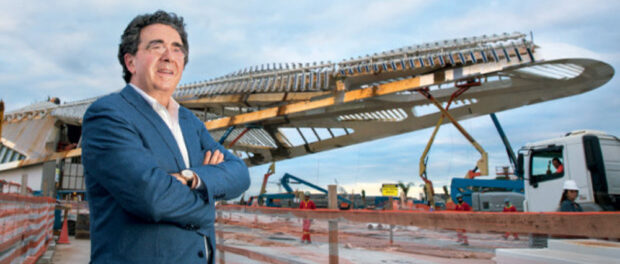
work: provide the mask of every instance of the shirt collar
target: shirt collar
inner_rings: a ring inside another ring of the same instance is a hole
[[[163,108],[167,110],[170,114],[172,114],[176,116],[178,114],[178,110],[180,105],[171,97],[167,108],[159,103],[158,101],[139,88],[135,85],[131,83],[128,84],[149,103],[153,109]]]

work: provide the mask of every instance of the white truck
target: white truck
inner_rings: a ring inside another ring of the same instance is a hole
[[[525,192],[524,211],[535,212],[542,212],[557,211],[563,190],[563,184],[565,180],[574,180],[579,188],[579,195],[577,201],[585,211],[615,211],[620,210],[620,140],[616,137],[599,131],[587,130],[572,131],[563,137],[528,144],[519,150],[517,169],[518,174],[523,175]],[[558,171],[552,163],[555,157],[564,167]]]

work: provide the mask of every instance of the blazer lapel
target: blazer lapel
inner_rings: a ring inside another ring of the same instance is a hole
[[[175,160],[179,169],[184,169],[185,165],[177,143],[172,133],[169,128],[157,113],[153,109],[142,96],[135,91],[133,87],[128,85],[119,93],[144,116],[153,126],[160,136],[161,136],[171,152],[174,153]]]
[[[198,144],[200,142],[196,130],[192,129],[191,122],[192,115],[193,115],[189,109],[186,109],[182,106],[180,106],[179,111],[179,121],[181,129],[187,149],[191,167],[198,166],[202,165],[202,157],[201,150]],[[194,162],[194,159],[191,157],[196,157],[195,153],[201,153],[201,154],[196,156],[201,157],[201,159]]]

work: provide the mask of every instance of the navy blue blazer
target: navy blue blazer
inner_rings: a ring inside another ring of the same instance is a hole
[[[244,162],[214,141],[201,121],[185,107],[179,107],[179,121],[187,149],[191,168],[200,178],[206,188],[192,190],[169,175],[186,168],[177,144],[169,128],[146,101],[131,86],[126,86],[121,92],[108,95],[99,99],[90,106],[84,115],[82,130],[82,161],[84,166],[90,212],[91,263],[212,263],[215,255],[215,234],[214,230],[215,212],[214,203],[216,199],[232,199],[248,189],[250,182],[248,170]],[[224,154],[224,162],[217,165],[202,165],[206,151],[217,149]],[[212,258],[207,261],[206,246],[212,253]]]

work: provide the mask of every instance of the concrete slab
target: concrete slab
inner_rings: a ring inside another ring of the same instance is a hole
[[[75,239],[74,237],[70,237],[70,244],[57,244],[54,256],[52,259],[52,263],[57,264],[62,264],[85,263],[89,263],[90,259],[90,240],[80,239]]]
[[[591,239],[569,239],[563,240],[553,239],[548,242],[550,249],[571,252],[586,254],[605,257],[614,258],[620,261],[620,243],[601,240]]]
[[[572,264],[589,263],[594,264],[598,263],[602,264],[613,263],[617,263],[618,258],[611,258],[592,255],[547,249],[497,249],[495,259],[498,264],[519,264],[523,263],[538,264]]]
[[[551,239],[548,244],[550,247],[542,249],[497,249],[495,260],[499,263],[503,264],[522,263],[607,263],[617,263],[620,258],[620,243],[606,241],[585,239],[563,240]]]

